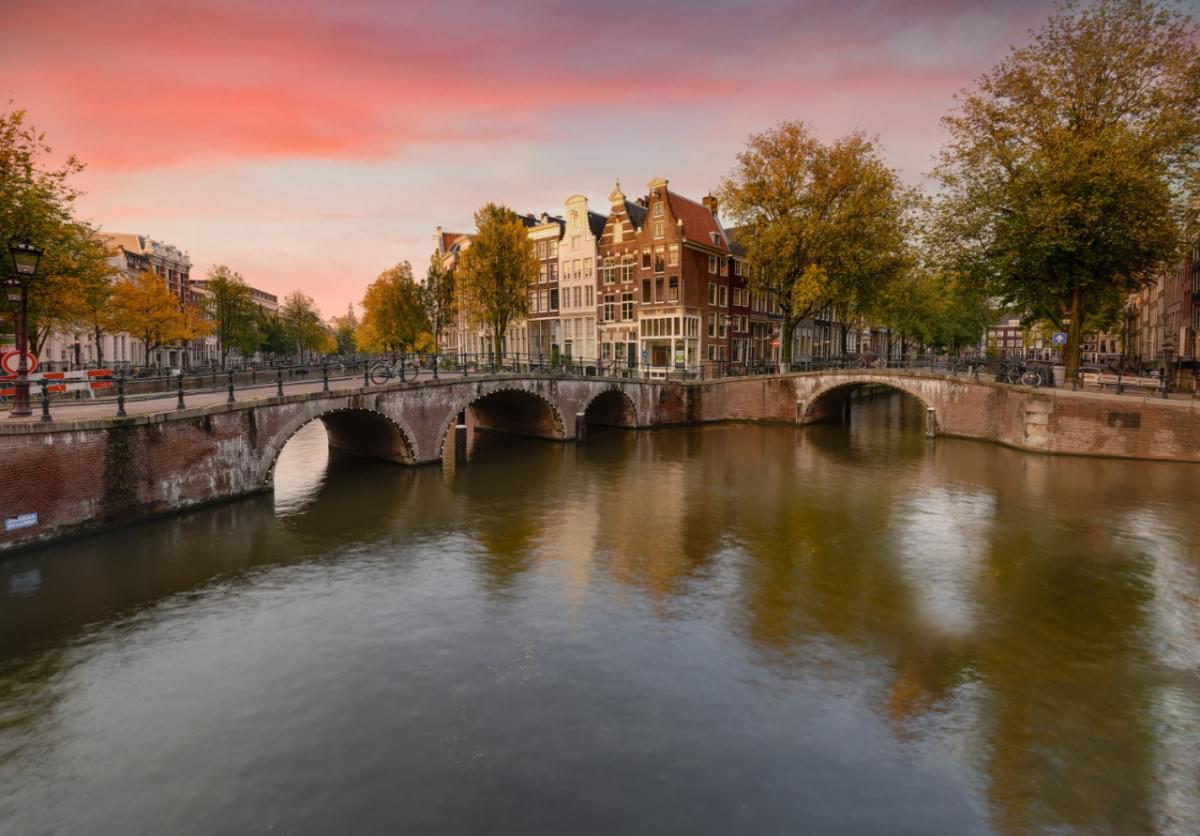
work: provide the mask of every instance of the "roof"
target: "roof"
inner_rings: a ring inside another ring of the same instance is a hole
[[[468,237],[466,233],[448,232],[442,232],[440,242],[440,252],[445,253],[450,251],[452,246],[461,239]]]
[[[126,233],[102,233],[101,237],[111,245],[115,247],[118,247],[128,253],[141,254],[145,253],[144,239],[141,235]]]
[[[683,234],[690,241],[724,252],[730,252],[729,242],[718,220],[708,208],[696,202],[669,191],[668,196],[672,213],[683,222]]]
[[[746,248],[742,242],[748,237],[748,227],[744,226],[739,226],[725,230],[729,245],[730,251],[733,255],[744,258],[748,255]]]
[[[627,198],[624,202],[626,211],[631,221],[635,227],[640,228],[644,227],[647,211],[646,207],[630,201]]]
[[[599,238],[602,234],[607,222],[607,216],[589,210],[587,214],[589,229],[594,237]]]

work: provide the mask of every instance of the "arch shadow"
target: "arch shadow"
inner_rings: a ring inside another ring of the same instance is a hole
[[[566,426],[558,407],[538,392],[518,387],[505,386],[479,395],[457,406],[442,424],[438,437],[440,446],[439,459],[446,454],[446,437],[460,414],[467,414],[473,430],[479,430],[558,441],[567,440]]]
[[[325,427],[331,449],[352,455],[404,465],[416,464],[416,453],[411,434],[392,418],[377,410],[361,407],[339,407],[314,415],[301,417],[291,422],[266,445],[258,470],[259,484],[273,486],[275,466],[282,451],[292,436],[314,421],[320,420]]]
[[[584,405],[583,412],[586,423],[590,425],[636,429],[639,425],[636,406],[631,398],[622,390],[614,388],[605,390],[595,395]]]
[[[815,393],[806,405],[801,423],[808,424],[831,422],[846,422],[849,418],[851,405],[857,394],[859,398],[873,394],[889,395],[898,393],[919,403],[927,415],[934,407],[918,394],[896,383],[870,379],[836,383]]]

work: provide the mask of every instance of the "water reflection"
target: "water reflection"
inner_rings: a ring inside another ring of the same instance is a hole
[[[14,788],[0,819],[52,832],[38,806],[70,785],[111,793],[127,805],[91,819],[93,833],[181,824],[167,804],[177,780],[108,765],[135,757],[160,770],[187,757],[241,775],[240,793],[205,772],[188,787],[189,798],[226,801],[212,820],[236,830],[251,808],[294,832],[332,827],[364,809],[383,811],[372,822],[448,833],[505,815],[523,832],[613,832],[634,819],[697,832],[776,831],[804,819],[822,832],[912,828],[913,832],[1190,832],[1200,812],[1200,521],[1194,511],[1195,467],[1031,456],[986,444],[923,438],[923,415],[903,397],[856,402],[851,427],[722,427],[644,432],[596,431],[580,446],[478,435],[467,469],[411,469],[328,454],[319,423],[296,434],[278,461],[275,493],[16,557],[0,565],[0,781]],[[297,764],[299,740],[346,752],[336,767],[313,772]],[[68,802],[54,809],[58,830],[77,830],[84,808]],[[313,809],[311,779],[335,793]],[[231,716],[236,737],[214,731],[215,716]],[[157,799],[133,789],[135,777],[167,794]],[[138,717],[113,709],[119,693]]]

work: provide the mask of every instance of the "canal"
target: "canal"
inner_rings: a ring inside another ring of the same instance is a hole
[[[294,436],[279,461],[276,492],[0,560],[0,834],[417,833],[625,834],[840,833],[1197,833],[1200,821],[1200,467],[1036,456],[982,443],[925,438],[919,406],[897,395],[854,404],[851,426],[778,427],[735,425],[636,432],[595,429],[581,446],[480,434],[467,467],[410,469],[329,455],[319,423]]]

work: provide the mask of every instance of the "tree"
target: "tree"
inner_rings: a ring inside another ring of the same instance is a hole
[[[127,332],[144,342],[147,364],[152,352],[163,346],[196,338],[208,332],[207,324],[196,306],[183,304],[166,286],[162,277],[147,269],[127,281],[117,283],[111,302],[111,326],[114,330]]]
[[[477,232],[470,246],[463,252],[456,277],[458,282],[458,304],[469,322],[487,327],[491,331],[494,351],[497,355],[503,354],[503,341],[511,321],[527,315],[529,286],[538,278],[538,263],[533,245],[519,216],[504,206],[488,203],[475,214]]]
[[[294,344],[286,326],[277,313],[259,309],[256,314],[256,328],[262,336],[261,350],[273,357],[285,356],[291,352]]]
[[[320,314],[311,298],[298,290],[286,297],[280,315],[291,349],[303,356],[305,352],[316,352],[328,350],[330,333],[321,320]]]
[[[424,311],[433,339],[433,351],[440,351],[440,343],[442,332],[450,322],[453,314],[454,296],[454,282],[453,271],[444,267],[439,253],[435,252],[431,257],[424,284],[421,290],[421,300]]]
[[[369,351],[384,351],[415,350],[422,334],[428,334],[429,328],[422,303],[421,289],[415,284],[409,262],[404,262],[379,275],[368,287],[362,302],[363,319],[355,336],[358,345]]]
[[[253,355],[263,342],[263,336],[258,327],[257,307],[250,289],[240,275],[222,264],[209,270],[205,284],[207,312],[219,344],[222,369],[226,364],[230,350],[237,349],[244,358]]]
[[[91,334],[96,348],[97,366],[103,366],[104,361],[102,336],[112,331],[113,317],[111,302],[116,291],[118,270],[110,261],[111,251],[109,246],[94,229],[84,223],[76,224],[76,235],[72,238],[74,268],[71,272],[69,287],[61,288],[66,297],[62,302],[73,327]]]
[[[1150,0],[1099,0],[1088,7],[1069,1],[1024,47],[1013,49],[1007,58],[978,80],[978,90],[964,94],[956,111],[942,120],[951,135],[934,173],[942,185],[937,234],[939,247],[955,272],[985,285],[1006,304],[1025,312],[1029,321],[1044,319],[1068,330],[1066,361],[1069,376],[1078,368],[1081,335],[1086,328],[1104,326],[1128,295],[1151,280],[1154,269],[1177,254],[1187,190],[1196,188],[1200,133],[1200,38],[1195,22]]]
[[[913,261],[908,241],[917,200],[915,192],[903,186],[896,172],[885,164],[874,141],[857,132],[827,145],[814,138],[802,122],[785,122],[768,131],[751,136],[732,174],[721,182],[722,199],[731,216],[744,227],[742,242],[747,250],[752,289],[776,293],[784,312],[783,361],[790,362],[793,330],[800,321],[824,309],[835,309],[847,322],[873,313],[886,286],[903,276]]]

